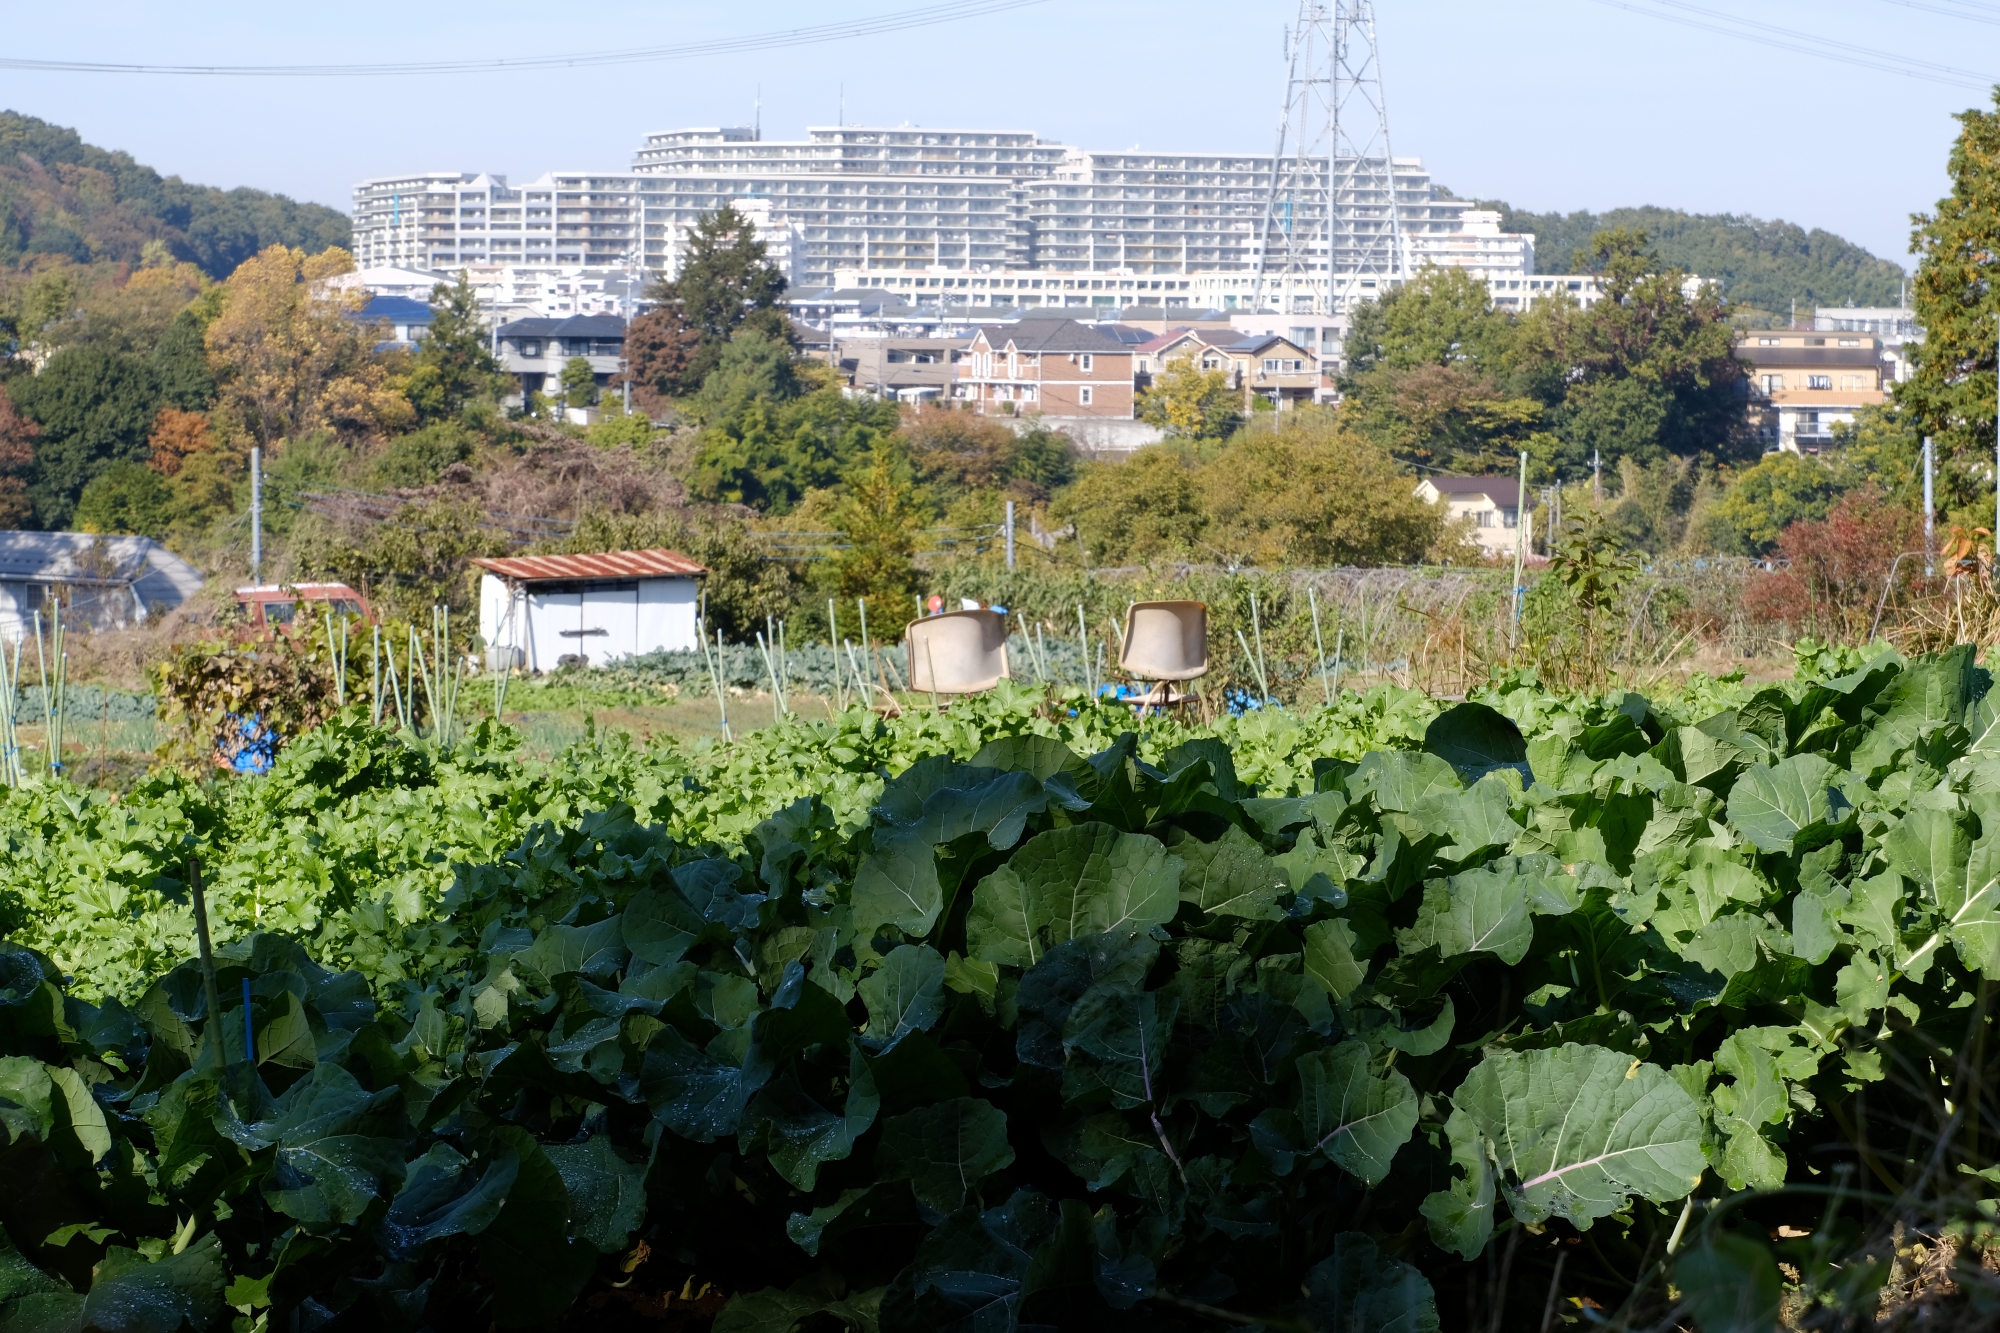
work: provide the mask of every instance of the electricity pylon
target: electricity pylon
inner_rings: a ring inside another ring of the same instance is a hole
[[[1330,317],[1350,311],[1354,299],[1378,296],[1407,278],[1410,267],[1397,193],[1372,0],[1301,0],[1298,21],[1287,33],[1288,82],[1256,255],[1255,305],[1260,311],[1278,303],[1291,312],[1309,298],[1310,312]]]

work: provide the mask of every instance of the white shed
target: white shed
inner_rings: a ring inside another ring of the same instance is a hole
[[[631,655],[697,647],[698,580],[707,570],[676,551],[663,549],[637,552],[476,559],[473,563],[484,569],[480,598],[480,633],[499,661],[511,660],[517,668],[540,672],[555,670],[565,658],[581,658],[586,665],[600,666]]]

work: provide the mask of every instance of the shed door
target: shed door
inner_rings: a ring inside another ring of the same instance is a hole
[[[591,587],[584,592],[577,642],[585,646],[573,650],[584,653],[595,667],[637,652],[638,584],[633,582]]]
[[[575,631],[580,625],[582,598],[579,593],[531,592],[528,599],[526,640],[529,669],[540,672],[555,670],[561,657],[579,651],[577,646],[582,640],[572,633],[566,635],[563,631]]]

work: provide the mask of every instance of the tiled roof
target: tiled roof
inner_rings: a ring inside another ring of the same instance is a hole
[[[1499,503],[1510,502],[1518,498],[1519,483],[1517,478],[1471,478],[1433,475],[1422,478],[1443,496],[1485,496]]]
[[[707,569],[669,548],[646,551],[592,554],[474,559],[472,563],[506,579],[521,582],[568,581],[702,575]]]
[[[563,337],[622,338],[625,333],[625,322],[615,315],[578,315],[562,319],[534,318],[519,320],[500,326],[498,333],[504,337]]]
[[[1127,345],[1094,329],[1069,319],[1027,321],[1011,326],[986,326],[983,330],[989,344],[996,348],[1003,348],[1011,343],[1024,353],[1123,353],[1131,350]]]

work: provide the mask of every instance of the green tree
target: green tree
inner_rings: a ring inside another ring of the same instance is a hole
[[[205,411],[216,396],[216,382],[209,365],[205,344],[205,321],[199,308],[190,305],[177,316],[153,351],[152,366],[158,380],[163,404],[177,409],[192,412]]]
[[[1580,476],[1596,452],[1611,466],[1628,455],[1646,463],[1668,454],[1686,458],[1732,459],[1757,457],[1758,446],[1747,425],[1739,392],[1745,367],[1736,359],[1728,306],[1712,283],[1688,295],[1686,272],[1661,265],[1650,252],[1644,232],[1616,229],[1598,234],[1586,259],[1600,281],[1603,297],[1587,311],[1563,301],[1536,306],[1522,322],[1535,327],[1523,346],[1546,348],[1541,354],[1565,370],[1566,392],[1553,421],[1561,444],[1543,463],[1568,477]]]
[[[565,406],[572,407],[586,407],[595,403],[597,386],[594,372],[586,357],[572,357],[564,364],[559,381]]]
[[[787,286],[784,276],[768,261],[766,244],[756,238],[754,225],[730,206],[702,218],[687,234],[685,252],[676,276],[648,289],[648,298],[672,310],[699,338],[699,344],[677,377],[683,393],[702,383],[722,358],[723,351],[746,324],[774,342],[790,344],[789,324],[777,305]]]
[[[1846,489],[1834,467],[1819,458],[1778,451],[1766,456],[1735,479],[1716,506],[1716,516],[1723,524],[1733,552],[1760,556],[1775,548],[1786,527],[1799,520],[1816,521],[1823,519]]]
[[[144,465],[133,462],[116,462],[87,483],[78,499],[71,525],[79,532],[160,536],[166,532],[169,507],[173,498],[166,480]]]
[[[1140,418],[1164,430],[1170,437],[1200,440],[1224,440],[1242,424],[1241,399],[1230,386],[1228,373],[1222,369],[1202,370],[1195,354],[1173,358],[1162,368],[1151,387],[1143,392],[1138,405]]]
[[[734,341],[692,407],[704,422],[688,486],[694,499],[745,504],[769,513],[788,513],[809,491],[837,486],[853,466],[900,426],[899,407],[869,398],[848,398],[832,385],[798,397],[789,397],[799,386],[789,350],[755,332],[745,332]]]
[[[500,366],[490,348],[490,336],[479,316],[477,301],[466,271],[461,269],[454,285],[437,284],[430,295],[435,317],[419,346],[403,388],[420,421],[435,421],[459,414],[468,403],[497,396],[505,383]]]
[[[1539,454],[1553,452],[1543,433],[1547,405],[1561,399],[1561,377],[1519,373],[1516,326],[1510,315],[1495,308],[1484,285],[1461,270],[1429,268],[1403,286],[1356,309],[1341,383],[1349,423],[1401,461],[1472,474],[1508,470],[1520,449]]]
[[[1200,468],[1199,481],[1207,519],[1202,546],[1232,563],[1255,563],[1265,567],[1416,564],[1440,535],[1441,513],[1416,495],[1414,479],[1398,469],[1388,452],[1329,412],[1308,409],[1288,413],[1277,430],[1244,433]]]
[[[118,462],[143,463],[149,456],[148,432],[161,402],[160,386],[149,360],[134,355],[113,353],[87,344],[60,350],[36,376],[16,378],[9,386],[16,405],[41,428],[29,488],[37,521],[46,529],[66,526],[83,489],[96,476]]]
[[[1059,544],[1055,554],[1060,560],[1068,551],[1088,565],[1136,563],[1201,555],[1208,520],[1194,466],[1179,449],[1165,444],[1139,449],[1122,462],[1085,462],[1074,483],[1057,494],[1049,505],[1052,518],[1073,528],[1075,545]]]
[[[1991,490],[1986,475],[1994,450],[2000,309],[2000,284],[1994,276],[1995,255],[2000,252],[2000,90],[1994,92],[1994,111],[1968,110],[1956,116],[1962,126],[1949,157],[1952,192],[1927,213],[1916,216],[1911,248],[1919,257],[1912,298],[1927,339],[1911,347],[1915,370],[1911,379],[1895,386],[1895,402],[1914,417],[1920,434],[1932,436],[1944,465],[1940,470],[1942,509],[1976,512],[1982,490],[1986,503],[1978,525],[1991,527]]]
[[[455,419],[436,422],[392,440],[376,461],[373,471],[375,484],[387,488],[414,489],[436,484],[447,467],[469,460],[473,456],[475,442],[469,431]]]
[[[889,605],[906,604],[919,585],[914,558],[919,537],[928,517],[920,502],[907,459],[890,437],[870,451],[864,464],[847,478],[847,496],[836,511],[835,523],[846,538],[845,546],[832,565],[832,588],[844,599],[863,597],[888,601]]]

